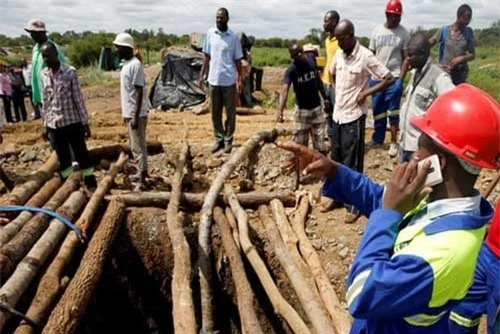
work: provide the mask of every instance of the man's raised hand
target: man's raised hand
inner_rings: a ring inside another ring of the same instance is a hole
[[[335,175],[338,168],[338,164],[332,160],[329,159],[320,153],[308,147],[296,143],[292,141],[285,142],[278,142],[277,146],[295,154],[295,159],[286,163],[286,166],[281,166],[285,168],[290,168],[294,167],[299,169],[299,171],[305,175],[311,175],[321,177],[333,178]]]

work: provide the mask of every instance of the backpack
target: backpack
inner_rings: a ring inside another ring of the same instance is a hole
[[[439,56],[438,60],[440,64],[442,64],[444,59],[444,51],[446,43],[446,39],[448,35],[449,26],[443,26],[441,30],[441,33],[439,47]],[[469,27],[465,27],[463,34],[466,40],[469,47],[473,45],[474,41],[473,40],[473,36],[472,29]]]

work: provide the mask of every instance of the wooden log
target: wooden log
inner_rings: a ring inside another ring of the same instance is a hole
[[[302,255],[307,263],[311,273],[314,278],[321,297],[332,320],[337,333],[342,334],[349,333],[352,323],[352,319],[346,310],[340,305],[340,301],[333,288],[323,267],[319,256],[310,242],[305,232],[305,224],[309,209],[309,200],[306,195],[300,199],[298,208],[291,220],[295,232],[299,240],[299,247]]]
[[[172,296],[174,329],[176,333],[196,334],[197,330],[194,306],[191,287],[191,272],[190,249],[184,234],[182,220],[179,215],[179,209],[182,190],[182,181],[185,167],[189,154],[189,146],[187,140],[187,129],[186,131],[182,148],[172,181],[172,191],[166,214],[169,234],[174,251],[174,264],[172,281],[171,286]]]
[[[246,256],[251,265],[258,277],[274,309],[275,313],[281,316],[288,324],[294,333],[302,333],[307,334],[311,333],[302,319],[293,307],[285,299],[274,282],[264,262],[253,245],[249,237],[248,226],[248,216],[246,212],[240,204],[231,185],[225,184],[225,197],[235,215],[238,224],[239,236],[242,251]]]
[[[66,226],[57,219],[52,219],[48,228],[25,257],[19,264],[12,275],[0,289],[0,299],[10,305],[15,306],[30,284],[49,256],[55,249],[67,231]],[[59,210],[59,213],[71,221],[80,210],[85,203],[87,199],[84,193],[80,191],[77,191],[72,193]],[[0,332],[9,318],[9,313],[0,312]]]
[[[70,231],[67,235],[55,258],[50,265],[41,279],[34,298],[26,314],[26,316],[42,326],[48,317],[52,308],[59,297],[66,287],[64,275],[64,271],[71,262],[76,250],[82,244],[74,231]],[[109,172],[100,182],[76,224],[82,231],[86,231],[91,223],[94,219],[98,209],[102,203],[105,195],[112,185],[117,174],[120,172],[128,158],[126,154],[121,154],[116,164],[113,164]],[[34,334],[33,328],[22,321],[14,333],[19,334]]]
[[[57,171],[58,165],[58,160],[56,154],[53,152],[48,159],[38,170],[31,174],[28,181],[22,184],[15,186],[13,190],[9,193],[5,195],[0,198],[0,205],[22,205],[27,202],[29,198],[39,190],[53,175]]]
[[[229,223],[226,218],[223,211],[220,207],[214,207],[214,219],[218,225],[223,245],[229,260],[233,282],[234,282],[236,290],[237,303],[240,316],[243,333],[263,333],[253,307],[254,301],[254,295],[250,284],[247,278],[242,260],[239,254],[239,251],[235,244]]]
[[[5,172],[1,166],[0,167],[0,179],[4,184],[6,188],[10,191],[12,191],[14,187],[14,181],[11,180]]]
[[[239,115],[243,116],[260,115],[266,114],[267,112],[265,109],[259,108],[238,107],[237,107],[236,110],[236,114]]]
[[[7,224],[7,225],[0,229],[0,248],[2,247],[17,234],[27,221],[29,221],[34,215],[34,213],[30,211],[22,211],[18,216]],[[59,177],[53,177],[26,203],[27,206],[38,207],[42,207],[53,195],[61,185],[63,183]]]
[[[17,264],[27,253],[33,245],[43,233],[47,227],[50,220],[49,216],[42,213],[38,213],[31,219],[30,219],[14,237],[0,249],[0,273],[3,280],[6,280],[14,270]],[[81,179],[81,173],[73,173],[42,208],[53,211],[60,207],[69,196],[74,191],[79,187]]]
[[[202,322],[201,331],[205,334],[213,333],[214,329],[213,312],[213,307],[212,303],[213,295],[211,285],[212,276],[210,240],[210,231],[212,220],[212,212],[220,192],[226,180],[234,170],[249,154],[262,141],[274,141],[279,135],[283,135],[290,132],[282,129],[280,130],[275,129],[271,131],[263,131],[248,139],[246,143],[239,148],[222,167],[212,184],[204,200],[200,214],[200,221],[198,235],[198,270],[200,285],[200,293],[202,317]]]
[[[124,202],[127,206],[144,207],[159,207],[164,208],[166,204],[170,201],[171,196],[171,192],[122,192],[112,190],[113,195],[106,198],[110,200],[118,199]],[[236,195],[241,205],[245,207],[256,208],[261,205],[269,203],[273,199],[279,199],[286,206],[293,207],[295,204],[295,196],[292,191],[284,190],[286,191],[268,192],[264,192],[256,191],[244,193],[240,193]],[[202,206],[207,193],[182,193],[180,200],[180,205],[192,210],[199,210]],[[215,203],[218,205],[224,205],[225,203],[223,196],[218,195]]]
[[[225,211],[225,215],[228,221],[233,237],[233,239],[238,250],[242,250],[241,249],[239,238],[239,235],[236,218],[230,207],[226,207]]]
[[[264,225],[267,233],[276,255],[288,277],[300,301],[302,306],[310,321],[316,333],[334,333],[334,329],[328,317],[324,312],[321,306],[316,300],[304,277],[293,261],[293,259],[288,252],[286,246],[280,236],[277,226],[270,216],[270,212],[266,205],[259,206],[259,215],[260,219]]]
[[[116,200],[111,201],[82,259],[81,263],[61,299],[52,312],[42,333],[50,334],[55,333],[63,333],[68,334],[75,333],[80,322],[86,311],[88,305],[95,292],[102,273],[104,264],[110,252],[114,240],[118,232],[125,208],[124,204]]]
[[[124,152],[130,156],[132,154],[131,150],[130,145],[126,144],[114,144],[116,145],[105,146],[94,148],[89,150],[89,154],[94,164],[98,164],[101,159],[112,160],[117,160],[121,152]],[[154,155],[159,154],[164,152],[162,143],[158,141],[147,141],[147,147],[148,155]]]
[[[308,284],[308,285],[316,300],[322,307],[324,306],[318,292],[315,282],[307,265],[300,253],[298,247],[298,239],[290,224],[283,205],[279,200],[275,199],[270,202],[270,205],[273,215],[275,221],[281,236],[286,246],[289,253]],[[325,313],[326,309],[324,309]]]
[[[22,205],[35,193],[42,187],[49,178],[51,178],[58,168],[59,163],[55,152],[52,152],[47,161],[36,171],[29,177],[30,180],[17,186],[9,193],[0,198],[0,205]],[[112,160],[117,159],[122,151],[124,151],[130,155],[131,153],[130,145],[116,145],[99,147],[89,150],[89,154],[93,162],[96,164],[102,159]],[[147,144],[148,150],[148,154],[152,155],[164,152],[163,151],[163,147],[161,143],[157,141],[149,141]]]

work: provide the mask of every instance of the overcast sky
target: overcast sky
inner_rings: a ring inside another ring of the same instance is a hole
[[[321,28],[324,13],[333,8],[340,13],[341,18],[348,18],[354,22],[357,36],[368,36],[373,28],[384,21],[384,9],[386,0],[360,0],[320,1],[312,0],[298,1],[276,0],[228,0],[224,1],[204,0],[186,0],[180,1],[160,0],[0,0],[0,34],[11,36],[20,36],[26,23],[30,18],[40,18],[46,22],[48,31],[63,32],[70,29],[79,32],[87,30],[96,31],[120,32],[128,28],[139,30],[163,28],[165,33],[186,34],[193,32],[204,32],[215,23],[215,13],[218,7],[227,7],[230,13],[230,30],[243,31],[258,38],[276,37],[291,38],[300,38],[306,35],[311,27]],[[404,10],[402,24],[411,29],[420,26],[427,28],[440,26],[454,22],[457,7],[464,1],[446,0],[403,0]],[[483,28],[500,19],[500,0],[467,0],[473,9],[472,28]]]

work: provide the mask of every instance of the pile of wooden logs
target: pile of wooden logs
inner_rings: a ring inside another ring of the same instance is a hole
[[[172,191],[168,193],[121,193],[106,196],[127,159],[125,154],[120,155],[91,197],[79,189],[81,175],[76,173],[63,183],[58,177],[53,177],[58,161],[52,156],[30,181],[16,187],[10,194],[0,198],[0,204],[30,205],[52,210],[75,222],[86,238],[86,243],[82,244],[76,234],[56,219],[49,220],[45,214],[23,211],[0,229],[0,333],[4,330],[10,318],[18,318],[13,333],[76,333],[96,290],[103,271],[103,266],[111,250],[127,206],[157,206],[165,208],[169,235],[172,246],[174,262],[171,287],[173,327],[176,333],[216,333],[213,282],[211,229],[213,220],[218,229],[224,251],[228,259],[235,290],[242,333],[265,333],[255,313],[255,283],[248,279],[249,271],[258,278],[275,312],[293,333],[348,333],[351,319],[340,303],[329,281],[318,256],[304,232],[309,209],[307,195],[297,200],[291,192],[274,193],[256,192],[237,194],[227,180],[235,168],[258,150],[262,143],[276,140],[278,136],[288,133],[283,130],[259,132],[232,154],[220,170],[206,193],[192,194],[182,192],[182,185],[191,157],[186,133],[174,175],[171,180]],[[280,290],[264,259],[260,257],[249,233],[248,207],[256,208],[272,249],[300,303],[300,313]],[[185,235],[182,210],[201,211],[198,227],[198,245],[190,245]],[[26,311],[20,312],[15,309],[30,286],[37,290]],[[73,262],[79,247],[85,250],[75,273],[70,275],[67,268]],[[107,207],[100,221],[96,222],[97,210],[107,203]],[[197,263],[191,263],[191,247],[198,250]],[[285,212],[285,206],[297,205],[296,209],[289,217]],[[196,301],[201,303],[201,318],[197,312]],[[117,156],[104,149],[107,158]],[[192,284],[197,277],[200,285]]]

